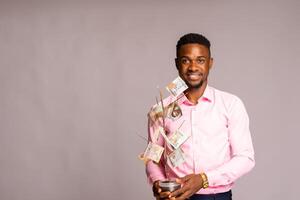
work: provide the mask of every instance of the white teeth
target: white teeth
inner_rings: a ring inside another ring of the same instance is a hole
[[[188,79],[192,81],[194,81],[199,80],[201,75],[197,73],[192,73],[194,74],[188,74]]]
[[[198,78],[200,76],[197,74],[190,74],[189,77],[195,79],[193,78]]]

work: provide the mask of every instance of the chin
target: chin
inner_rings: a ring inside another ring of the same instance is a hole
[[[196,82],[192,83],[188,82],[187,84],[189,88],[196,89],[200,88],[203,84],[203,81],[199,81],[199,82],[194,83]]]

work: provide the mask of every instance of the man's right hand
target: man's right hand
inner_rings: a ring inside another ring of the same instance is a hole
[[[153,188],[153,195],[157,198],[155,199],[160,200],[169,199],[169,196],[171,193],[167,191],[166,192],[162,192],[161,188],[159,186],[159,181],[155,181],[153,184],[152,190]]]

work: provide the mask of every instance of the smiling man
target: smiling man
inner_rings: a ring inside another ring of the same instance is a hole
[[[174,159],[177,161],[181,159],[181,162],[173,164],[170,160],[171,151],[174,151],[161,135],[155,143],[165,148],[164,154],[158,164],[151,161],[147,163],[146,170],[149,181],[153,184],[153,190],[154,196],[158,199],[177,199],[206,200],[210,199],[221,200],[232,200],[232,195],[231,190],[236,180],[254,167],[254,152],[249,127],[249,121],[247,113],[241,100],[234,95],[216,89],[208,85],[208,78],[209,72],[213,65],[213,61],[210,50],[210,42],[203,35],[191,33],[181,37],[177,44],[177,57],[175,60],[176,66],[180,76],[189,87],[180,98],[177,103],[181,110],[182,116],[175,119],[166,118],[165,127],[166,134],[170,137],[178,128],[182,134],[186,134],[188,138],[184,143],[180,145],[180,149],[175,156],[182,155]],[[175,180],[181,184],[181,188],[172,192],[163,192],[159,185],[159,180]],[[153,142],[153,134],[157,128],[157,124],[149,123],[149,141]],[[163,102],[172,102],[177,101],[173,97],[169,97]]]

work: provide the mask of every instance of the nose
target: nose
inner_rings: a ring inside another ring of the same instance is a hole
[[[189,68],[187,68],[191,71],[195,71],[197,68],[197,64],[195,60],[192,60],[190,63]]]

